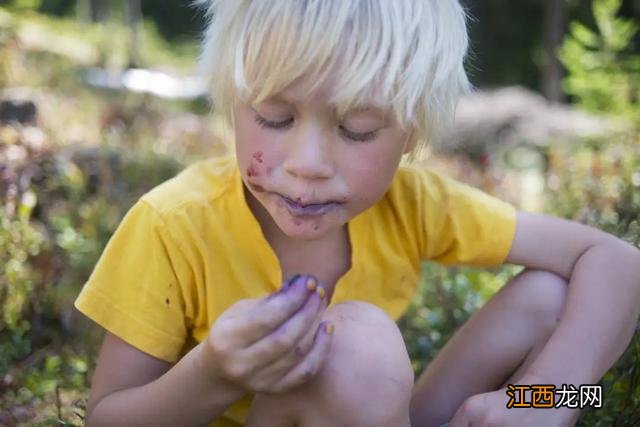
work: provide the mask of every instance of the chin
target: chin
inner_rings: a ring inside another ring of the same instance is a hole
[[[278,227],[288,238],[299,240],[316,240],[323,237],[328,232],[326,227],[314,221],[297,221],[295,219],[287,219],[276,221]]]

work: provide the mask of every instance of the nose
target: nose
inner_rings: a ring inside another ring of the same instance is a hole
[[[290,174],[299,178],[312,179],[327,179],[332,177],[335,172],[333,158],[331,151],[331,137],[319,127],[313,126],[300,126],[297,132],[292,132],[291,137],[287,142],[287,155],[284,165],[284,169]]]

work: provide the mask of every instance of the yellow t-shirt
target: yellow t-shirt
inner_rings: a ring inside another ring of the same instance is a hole
[[[222,312],[239,299],[261,297],[278,290],[283,280],[278,260],[262,233],[260,226],[246,204],[242,182],[235,158],[223,157],[196,162],[179,174],[148,192],[131,208],[108,243],[91,276],[75,302],[76,308],[103,327],[142,351],[173,364],[206,336],[211,325]],[[420,278],[422,260],[431,260],[446,264],[493,266],[501,264],[510,250],[515,231],[515,209],[505,202],[428,169],[400,166],[387,193],[372,207],[351,220],[348,225],[352,252],[351,269],[337,282],[331,305],[352,299],[366,301],[380,307],[396,320],[402,315],[415,292]],[[237,426],[244,422],[253,395],[247,395],[227,410],[222,418],[213,422],[212,426]]]

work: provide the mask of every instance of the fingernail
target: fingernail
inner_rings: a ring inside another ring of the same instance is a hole
[[[293,276],[287,281],[285,283],[283,286],[283,290],[286,290],[298,280],[301,276],[300,274],[297,274]]]
[[[325,331],[328,335],[332,335],[334,331],[334,325],[331,323],[329,323],[325,325]]]
[[[313,291],[317,286],[317,282],[315,278],[311,277],[310,277],[307,279],[306,286],[309,291]]]
[[[316,291],[320,298],[324,298],[326,292],[323,286],[317,286],[316,289]]]

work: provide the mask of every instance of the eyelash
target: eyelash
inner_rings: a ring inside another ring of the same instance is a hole
[[[338,127],[345,137],[351,140],[361,142],[365,142],[373,140],[377,137],[378,131],[376,130],[363,133],[355,133],[350,131],[342,126]],[[270,121],[260,116],[256,116],[255,121],[263,128],[278,130],[288,128],[293,122],[293,118],[289,118],[289,119],[279,122]]]

